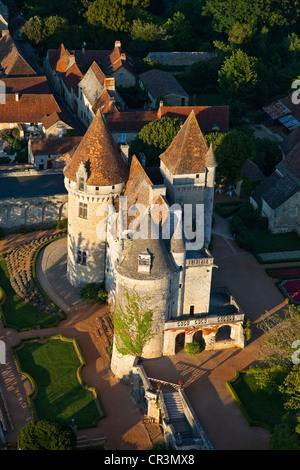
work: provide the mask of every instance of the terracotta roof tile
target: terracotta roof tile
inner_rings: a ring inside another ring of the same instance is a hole
[[[36,69],[37,65],[33,59],[28,57],[20,44],[17,45],[11,35],[8,33],[0,38],[0,64],[5,76],[32,76],[37,75]]]
[[[76,173],[81,162],[84,163],[88,175],[87,182],[87,186],[109,186],[127,182],[127,166],[123,160],[100,112],[98,112],[81,141],[73,156],[64,170],[64,175],[72,181],[76,181]]]
[[[50,115],[56,111],[59,112],[61,111],[57,103],[52,94],[22,94],[17,102],[15,95],[7,94],[6,97],[6,104],[0,104],[0,122],[5,123],[26,123],[30,122],[39,123],[45,115]]]
[[[195,113],[192,111],[175,138],[168,148],[160,157],[161,160],[173,175],[191,174],[204,173],[206,166],[206,157],[208,149],[201,131],[195,116]]]
[[[6,93],[11,94],[18,92],[21,94],[23,93],[28,94],[49,94],[49,89],[47,79],[45,76],[34,76],[30,77],[18,77],[2,78],[2,80],[5,84],[6,88]]]
[[[158,110],[158,117],[160,118],[164,116],[181,119],[184,122],[191,112],[193,110],[197,119],[198,123],[200,127],[203,132],[211,132],[213,128],[219,128],[221,132],[228,131],[229,127],[229,106],[184,106],[180,107],[172,106],[160,106]]]
[[[32,139],[31,144],[33,155],[62,155],[68,152],[77,147],[82,139],[82,137],[73,136],[71,137],[62,137],[64,138],[53,137],[34,139]]]

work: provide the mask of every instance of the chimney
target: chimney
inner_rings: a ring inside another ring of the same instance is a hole
[[[120,57],[122,61],[123,59],[125,62],[126,58],[126,54],[125,53],[121,53]]]
[[[119,47],[120,49],[121,47],[121,42],[119,41],[115,41],[115,48]]]
[[[125,143],[124,143],[120,145],[120,147],[121,155],[124,161],[128,164],[129,162],[129,145]]]
[[[20,95],[19,97],[19,92],[16,92],[15,95],[15,101],[19,101]]]
[[[160,101],[158,110],[157,115],[160,120],[162,116],[162,113],[163,101]]]
[[[6,35],[9,35],[9,30],[2,30],[2,37]]]

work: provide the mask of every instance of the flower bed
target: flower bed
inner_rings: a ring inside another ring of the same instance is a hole
[[[293,302],[297,302],[300,303],[300,279],[295,279],[291,280],[288,280],[281,283],[282,288],[287,294],[291,299]]]
[[[269,275],[273,277],[275,277],[283,279],[293,278],[300,277],[300,267],[297,267],[293,268],[283,268],[267,270]]]

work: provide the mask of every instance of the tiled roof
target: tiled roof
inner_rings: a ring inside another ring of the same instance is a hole
[[[5,76],[33,76],[37,74],[36,69],[36,63],[32,57],[29,58],[25,52],[20,44],[17,45],[11,35],[7,33],[0,38],[0,64]]]
[[[251,195],[254,200],[258,203],[262,199],[268,204],[270,208],[274,210],[279,207],[296,193],[300,190],[300,184],[296,182],[294,178],[287,174],[283,176],[276,171],[274,171],[257,189],[253,191]]]
[[[246,159],[242,165],[240,169],[240,173],[244,176],[251,181],[256,182],[260,182],[264,180],[265,178],[264,174],[262,172],[258,166],[252,161],[248,159]]]
[[[208,152],[208,149],[201,131],[193,111],[192,111],[169,147],[160,157],[161,160],[168,169],[173,175],[193,174],[204,173],[206,166],[206,156]]]
[[[76,136],[72,137],[64,137],[60,138],[56,137],[41,138],[37,139],[32,139],[31,144],[33,155],[62,155],[69,152],[73,149],[78,146],[82,138],[83,137],[79,137]]]
[[[109,186],[127,182],[127,166],[123,160],[100,112],[98,112],[81,141],[73,156],[65,168],[64,173],[67,178],[76,182],[76,174],[79,166],[83,161],[88,175],[87,182],[87,186]]]
[[[113,75],[114,72],[123,66],[127,70],[134,75],[136,75],[135,66],[135,62],[133,58],[122,49],[121,44],[118,40],[115,44],[115,48],[106,55],[102,63],[103,69],[107,75]]]
[[[229,127],[229,106],[215,106],[211,107],[207,106],[199,107],[186,106],[180,107],[175,107],[160,106],[158,110],[138,111],[111,112],[106,115],[106,120],[111,131],[114,132],[138,132],[147,124],[155,120],[164,116],[172,118],[180,118],[183,124],[193,109],[199,126],[203,132],[210,132],[214,129],[218,128],[222,132],[228,131]],[[105,114],[107,111],[103,111]]]
[[[161,96],[166,96],[170,94],[176,94],[181,96],[188,97],[187,93],[172,74],[172,73],[156,69],[152,69],[139,75],[139,78],[146,87],[148,91],[154,99],[158,98]]]
[[[52,113],[61,111],[57,103],[52,94],[22,94],[17,102],[14,94],[8,94],[6,97],[6,104],[0,104],[0,122],[5,123],[15,123],[13,122],[22,123],[40,123],[43,117]]]
[[[228,131],[229,127],[229,106],[183,106],[179,107],[173,106],[174,107],[161,105],[159,108],[157,113],[159,118],[166,116],[172,118],[179,118],[184,122],[193,109],[197,120],[200,127],[203,132],[210,132],[217,127],[221,132]]]
[[[293,175],[298,179],[298,180],[300,184],[300,142],[298,142],[288,154],[284,160],[283,159],[282,163],[289,171]]]
[[[21,94],[23,93],[28,94],[49,94],[49,89],[47,79],[45,76],[34,76],[30,77],[18,77],[2,78],[2,80],[5,84],[6,88],[6,93],[10,94],[18,92]]]
[[[67,117],[63,112],[58,112],[56,111],[50,115],[46,115],[42,118],[41,122],[46,130],[53,126],[55,124],[60,121],[63,122],[72,128],[72,125]]]
[[[105,76],[97,64],[94,61],[89,69],[80,82],[79,85],[83,93],[91,105],[94,106],[96,102],[101,96],[105,88]]]
[[[158,118],[157,117],[157,111],[146,111],[118,112],[118,110],[114,110],[114,112],[111,112],[106,115],[106,120],[110,130],[113,132],[138,132],[147,124]]]

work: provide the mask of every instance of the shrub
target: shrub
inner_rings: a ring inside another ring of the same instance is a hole
[[[201,349],[200,345],[197,341],[193,341],[195,342],[187,343],[185,346],[185,350],[188,355],[194,355],[200,353]]]
[[[10,163],[10,157],[0,157],[0,164],[6,164]]]
[[[68,219],[66,218],[64,218],[62,219],[58,221],[57,221],[56,225],[56,229],[58,230],[62,229],[66,229],[68,226]]]
[[[100,302],[101,303],[105,303],[107,298],[107,292],[105,289],[105,283],[104,281],[101,283],[91,283],[87,284],[81,289],[80,293],[82,297],[85,301],[92,301],[96,303]]]
[[[252,334],[251,325],[251,321],[249,319],[245,319],[243,327],[244,329],[244,334],[246,341],[249,341],[251,338]]]

